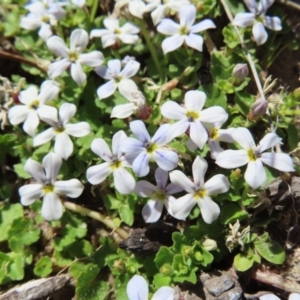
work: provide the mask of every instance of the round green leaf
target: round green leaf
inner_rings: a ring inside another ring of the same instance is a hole
[[[255,246],[256,249],[263,258],[270,262],[274,264],[281,264],[285,261],[286,255],[283,248],[276,242],[274,241],[267,241],[269,242],[260,243],[256,243]]]

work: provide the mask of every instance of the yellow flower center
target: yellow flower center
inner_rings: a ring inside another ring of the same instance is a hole
[[[70,52],[69,55],[69,60],[72,62],[74,62],[78,60],[78,54],[75,52]]]
[[[41,20],[42,22],[47,23],[50,21],[50,17],[47,15],[46,15],[42,17]]]
[[[189,31],[185,26],[181,26],[179,30],[179,34],[182,35],[186,35],[190,32]]]
[[[251,149],[249,149],[247,155],[248,153],[248,157],[250,161],[254,161],[258,158],[257,157],[253,150]]]
[[[114,170],[120,168],[122,166],[122,162],[118,160],[114,160],[110,165],[110,167]]]
[[[218,129],[214,128],[213,128],[210,134],[211,139],[216,140],[217,140],[219,136]]]
[[[54,191],[54,186],[49,184],[50,185],[45,185],[43,189],[43,190],[45,194],[50,193]]]
[[[197,199],[195,200],[199,200],[203,198],[207,193],[205,189],[200,189],[200,190],[195,192],[194,197],[195,198]]]
[[[40,104],[39,100],[35,99],[37,100],[32,101],[29,106],[30,109],[34,109],[35,111],[39,106],[39,102]]]
[[[191,122],[199,118],[200,116],[197,112],[193,111],[188,111],[186,114],[186,115],[188,118],[190,122]]]
[[[61,133],[65,131],[65,128],[64,128],[62,123],[58,122],[56,125],[56,128],[55,126],[54,130],[57,134]]]
[[[120,28],[116,28],[118,29],[115,29],[115,34],[121,34],[122,32]]]
[[[156,149],[159,147],[154,143],[152,144],[151,142],[147,147],[146,145],[147,153],[151,154],[156,151]]]
[[[160,190],[153,193],[153,198],[158,199],[156,200],[164,201],[165,199],[165,192],[164,190]]]

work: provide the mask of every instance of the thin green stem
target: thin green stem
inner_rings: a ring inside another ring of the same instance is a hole
[[[162,71],[161,65],[158,58],[156,50],[153,45],[150,38],[149,33],[146,26],[144,21],[140,19],[139,23],[141,30],[142,33],[146,41],[147,45],[149,49],[159,75],[161,83],[163,83],[164,78],[163,73],[163,69]]]
[[[99,2],[98,0],[94,0],[93,3],[93,4],[90,15],[90,22],[93,22],[97,11],[98,5],[99,7]]]
[[[125,239],[129,237],[128,233],[123,229],[115,226],[113,220],[106,216],[100,213],[86,208],[71,202],[67,201],[66,201],[62,203],[66,208],[75,212],[80,213],[84,215],[99,221],[115,232],[123,239]]]

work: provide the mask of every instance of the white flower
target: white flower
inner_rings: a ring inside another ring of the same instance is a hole
[[[117,59],[112,60],[108,61],[108,67],[104,66],[100,66],[95,69],[96,73],[103,78],[109,81],[104,84],[98,88],[97,93],[100,100],[108,97],[112,95],[118,89],[121,94],[127,95],[129,92],[139,90],[133,80],[129,79],[137,73],[140,67],[140,63],[136,61],[130,60],[125,66],[121,72],[121,61]]]
[[[31,175],[35,179],[34,183],[23,186],[18,190],[21,197],[21,203],[26,206],[31,204],[39,198],[43,197],[42,214],[43,218],[49,221],[58,220],[63,215],[63,206],[60,199],[60,195],[75,198],[79,197],[83,191],[84,187],[78,179],[73,179],[65,181],[56,181],[58,172],[62,164],[62,160],[56,153],[50,153],[43,158],[43,166],[31,159],[28,159],[24,167],[25,171]]]
[[[84,0],[71,0],[72,3],[78,7],[81,8],[85,5],[86,1]]]
[[[138,275],[134,275],[128,282],[126,290],[129,300],[148,300],[149,290],[148,285],[146,281],[142,276]],[[173,300],[174,296],[174,289],[170,287],[165,286],[160,288],[155,292],[155,293],[151,299],[152,300]]]
[[[291,293],[289,296],[288,300],[300,300],[300,294],[298,293]]]
[[[112,141],[112,153],[107,144],[103,139],[99,138],[96,139],[92,142],[91,147],[92,151],[104,160],[105,162],[99,165],[93,166],[88,168],[87,173],[87,178],[90,183],[94,185],[103,182],[112,172],[114,177],[114,183],[117,190],[122,194],[130,194],[134,190],[135,186],[135,180],[133,177],[125,168],[130,166],[126,160],[123,154],[120,150],[120,145],[123,140],[127,138],[126,134],[121,130],[114,134]]]
[[[86,65],[94,68],[99,66],[103,63],[104,59],[103,54],[99,51],[93,51],[89,53],[81,54],[87,46],[89,41],[88,33],[82,29],[77,29],[72,32],[70,39],[70,50],[66,45],[64,41],[58,36],[54,36],[50,37],[47,41],[47,46],[53,53],[62,58],[61,60],[51,63],[48,70],[48,74],[50,78],[54,78],[60,76],[64,71],[70,67],[71,75],[73,79],[78,85],[82,85],[86,79],[86,75],[83,71],[81,65]]]
[[[40,121],[39,118],[41,111],[45,110],[50,117],[56,115],[56,109],[53,107],[45,105],[45,103],[52,100],[57,96],[59,92],[59,88],[57,83],[51,80],[47,80],[42,83],[40,89],[40,93],[38,93],[38,89],[34,86],[30,86],[25,90],[20,92],[19,97],[19,101],[24,105],[16,105],[10,108],[8,112],[8,116],[9,120],[12,125],[16,125],[24,122],[23,126],[23,130],[29,135],[34,136]]]
[[[121,146],[121,151],[125,153],[127,158],[132,164],[132,168],[135,173],[140,177],[145,176],[150,172],[149,163],[152,160],[157,161],[156,162],[160,168],[166,171],[170,171],[176,167],[178,163],[178,154],[174,151],[167,147],[166,145],[170,140],[169,134],[170,126],[169,124],[162,124],[151,139],[143,121],[137,120],[130,122],[130,127],[131,131],[135,134],[138,139],[133,138],[129,138],[125,139]]]
[[[29,4],[24,7],[30,11],[30,12],[27,16],[23,17],[20,22],[20,27],[29,30],[34,30],[40,28],[38,33],[41,38],[45,41],[53,34],[51,28],[51,26],[57,25],[57,21],[63,18],[65,14],[65,12],[60,5],[49,0],[44,2],[34,2]]]
[[[162,21],[166,16],[168,13],[173,12],[179,12],[183,6],[190,4],[190,1],[188,0],[170,0],[166,1],[162,0],[156,0],[156,1],[158,4],[156,8],[151,12],[151,15],[154,25],[156,25]]]
[[[168,213],[172,215],[172,212],[170,208],[170,204],[175,201],[175,198],[171,195],[175,193],[181,192],[183,189],[171,183],[167,185],[168,177],[168,172],[161,169],[162,168],[157,168],[155,172],[155,177],[157,186],[155,186],[149,182],[144,180],[136,182],[136,186],[134,191],[138,196],[143,197],[151,198],[143,208],[142,213],[145,222],[150,223],[156,222],[160,218],[164,205],[168,212]]]
[[[255,0],[243,0],[250,11],[250,13],[238,13],[233,20],[233,24],[244,28],[247,27],[252,26],[252,32],[257,45],[261,45],[265,43],[267,39],[268,35],[264,27],[264,26],[272,30],[278,31],[282,29],[281,22],[280,18],[274,17],[264,16],[267,10],[274,2],[274,0],[260,0],[259,4],[257,5]]]
[[[206,130],[202,123],[226,122],[228,115],[222,107],[215,106],[202,110],[206,100],[206,96],[204,92],[195,90],[191,91],[188,91],[185,95],[184,101],[185,103],[185,107],[180,106],[179,104],[173,101],[168,101],[164,103],[161,107],[161,112],[163,116],[170,119],[179,120],[178,122],[172,125],[172,130],[171,139],[179,136],[185,133],[189,129],[190,138],[201,150],[208,139],[208,135]]]
[[[196,9],[194,5],[186,5],[180,8],[179,14],[180,24],[175,23],[172,19],[164,19],[157,27],[158,32],[166,35],[170,35],[172,36],[167,38],[162,42],[162,47],[164,54],[173,51],[181,46],[185,42],[188,46],[202,52],[203,46],[203,40],[202,36],[194,33],[201,32],[208,29],[217,27],[212,21],[208,19],[202,21],[194,25],[196,17]]]
[[[138,34],[140,30],[137,26],[129,22],[125,23],[121,28],[119,24],[119,19],[111,17],[103,20],[104,26],[108,29],[95,29],[91,31],[90,38],[101,37],[103,48],[105,48],[117,44],[121,41],[125,44],[135,44],[138,39]]]
[[[284,153],[263,152],[268,149],[273,147],[281,142],[281,138],[274,133],[267,133],[257,147],[248,129],[244,128],[236,128],[231,134],[233,138],[243,149],[239,150],[226,150],[220,153],[217,157],[216,162],[220,167],[228,169],[236,168],[248,164],[245,174],[245,180],[252,188],[256,189],[262,185],[267,179],[263,164],[263,163],[282,172],[290,172],[294,171],[293,161],[289,155]]]
[[[155,8],[157,7],[158,3],[158,1],[156,0],[142,1],[144,0],[130,0],[125,2],[121,5],[123,5],[128,2],[129,2],[128,7],[130,14],[140,19],[143,19],[143,14],[149,12],[150,12]]]
[[[281,300],[280,298],[273,294],[266,294],[264,295],[259,297],[260,300]]]
[[[88,135],[90,132],[90,125],[86,122],[82,122],[75,124],[68,124],[69,120],[75,115],[77,109],[74,104],[65,103],[60,107],[58,117],[57,112],[54,118],[49,116],[45,110],[40,114],[40,118],[45,122],[52,126],[52,127],[39,134],[34,138],[33,143],[34,147],[39,146],[48,142],[55,137],[54,152],[60,155],[65,160],[72,154],[73,150],[73,144],[69,136],[70,135],[76,137],[82,137]]]
[[[214,176],[205,183],[204,182],[204,176],[207,170],[208,165],[206,161],[198,155],[192,166],[193,178],[193,182],[182,172],[177,170],[170,172],[170,179],[172,183],[183,188],[188,194],[178,199],[173,203],[171,205],[171,209],[174,217],[181,220],[185,220],[195,205],[198,204],[204,221],[209,224],[210,224],[217,219],[220,213],[220,208],[209,196],[212,195],[228,192],[230,185],[228,179],[224,175],[220,174]]]

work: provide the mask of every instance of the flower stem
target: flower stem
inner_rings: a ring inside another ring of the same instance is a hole
[[[99,6],[99,2],[98,0],[94,0],[93,3],[93,4],[90,14],[90,22],[93,22],[94,21],[98,6]]]
[[[140,19],[139,23],[141,30],[142,33],[146,41],[147,45],[149,49],[159,75],[161,83],[163,83],[164,78],[163,73],[161,66],[161,65],[158,59],[157,52],[152,43],[150,38],[149,33],[146,26],[144,21]]]
[[[66,208],[75,212],[80,213],[84,215],[92,218],[98,221],[99,221],[115,232],[123,239],[125,239],[129,237],[128,233],[123,229],[115,226],[113,220],[106,216],[100,213],[86,208],[71,202],[67,201],[66,201],[62,203]]]

